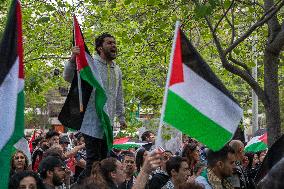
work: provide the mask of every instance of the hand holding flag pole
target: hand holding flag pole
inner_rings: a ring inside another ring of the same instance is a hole
[[[79,67],[78,67],[80,60],[79,54],[76,54],[76,62],[77,76],[78,86],[79,102],[79,106],[80,112],[83,112],[83,105],[82,94],[81,79],[79,71]],[[81,52],[82,50],[82,49],[79,44],[77,44],[76,40],[74,42],[76,47],[77,45],[80,48],[80,53],[84,53],[85,52]],[[74,14],[73,19],[73,23],[75,29],[75,26],[76,18]],[[74,38],[76,39],[76,32],[74,29]]]

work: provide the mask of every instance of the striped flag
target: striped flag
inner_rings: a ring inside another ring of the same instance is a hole
[[[221,82],[202,58],[186,37],[177,23],[172,51],[171,61],[168,75],[161,120],[166,123],[182,131],[183,133],[195,138],[213,150],[218,150],[231,139],[234,134],[243,115],[243,111],[230,93]]]
[[[0,117],[0,162],[1,166],[0,177],[0,188],[8,188],[8,185],[10,166],[11,155],[14,149],[13,145],[19,141],[24,134],[24,73],[23,56],[22,33],[21,7],[19,0],[13,0],[10,9],[5,30],[1,40],[0,47]]]
[[[81,82],[81,87],[83,108],[83,112],[80,112],[79,93],[78,84],[77,71],[76,71],[66,100],[60,113],[58,117],[59,120],[64,126],[78,130],[80,130],[84,117],[84,116],[92,91],[95,90],[95,104],[96,112],[104,131],[105,137],[109,151],[112,147],[113,143],[113,132],[111,124],[110,119],[106,110],[106,105],[107,99],[106,92],[103,87],[99,72],[93,63],[94,61],[90,54],[86,45],[79,25],[77,20],[74,15],[74,45],[80,47],[80,54],[76,56],[76,63],[80,78]]]

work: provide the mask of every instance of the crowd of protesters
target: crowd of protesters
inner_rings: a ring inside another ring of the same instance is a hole
[[[255,153],[244,153],[244,144],[238,140],[232,140],[219,151],[212,151],[193,139],[188,138],[183,142],[183,146],[175,151],[154,147],[155,139],[155,134],[147,130],[142,136],[142,140],[147,141],[145,145],[139,148],[123,150],[114,149],[108,153],[107,158],[94,162],[92,166],[91,175],[83,179],[79,179],[80,175],[86,167],[86,152],[83,135],[81,133],[61,134],[52,130],[46,133],[40,132],[32,139],[31,154],[31,162],[29,162],[27,155],[21,151],[17,151],[12,157],[11,162],[10,180],[9,187],[11,189],[21,188],[38,189],[52,189],[56,188],[61,189],[67,188],[80,189],[97,188],[102,189],[106,188],[115,189],[181,189],[185,188],[192,189],[196,188],[213,189],[225,189],[238,188],[242,189],[265,188],[271,188],[269,183],[273,177],[273,184],[277,183],[276,178],[283,179],[283,158],[275,168],[271,170],[277,177],[270,173],[260,182],[258,186],[254,182],[254,178],[265,156],[266,151]],[[278,185],[272,188],[283,188],[283,182],[278,181]]]

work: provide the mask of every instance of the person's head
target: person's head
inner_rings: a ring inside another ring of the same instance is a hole
[[[43,151],[47,150],[49,148],[48,145],[48,140],[46,139],[42,139],[39,143],[40,147]]]
[[[176,157],[171,157],[166,163],[166,170],[168,174],[171,178],[174,183],[180,183],[178,184],[185,183],[190,175],[190,171],[186,158],[183,158],[179,156],[174,156]]]
[[[43,155],[45,157],[51,156],[56,157],[62,160],[63,162],[64,158],[64,150],[62,146],[60,145],[53,145],[53,146],[46,150]]]
[[[242,141],[238,140],[233,140],[228,144],[231,146],[235,153],[236,159],[237,160],[241,162],[243,161],[244,157],[244,145]]]
[[[50,132],[49,130],[46,134],[46,138],[48,142],[49,146],[50,147],[54,145],[55,144],[59,144],[59,135],[61,135],[57,132],[52,130]]]
[[[77,138],[78,140],[78,145],[81,145],[85,143],[85,142],[83,134],[79,134]]]
[[[257,188],[258,189],[282,189],[284,188],[284,184],[283,180],[284,176],[284,156],[279,162],[275,164],[272,168],[262,180],[258,183]]]
[[[154,143],[155,141],[155,136],[153,132],[149,131],[145,131],[142,135],[141,137],[142,141],[145,141],[150,143]]]
[[[35,173],[31,171],[22,171],[15,174],[10,178],[9,185],[9,189],[43,189],[45,188],[42,182],[37,173]]]
[[[65,150],[69,147],[68,146],[70,143],[69,139],[67,135],[63,135],[65,136],[61,136],[59,140],[60,145],[62,146],[63,150]]]
[[[142,166],[143,166],[143,161],[144,163],[145,157],[146,157],[148,152],[147,152],[145,148],[141,148],[137,151],[135,160],[136,164],[137,171],[139,172]]]
[[[221,179],[231,176],[233,174],[233,170],[235,167],[235,151],[229,145],[225,145],[223,148],[218,151],[216,151],[208,150],[207,157],[208,163],[208,167],[213,170],[214,173]]]
[[[192,166],[192,164],[194,164],[200,161],[200,157],[199,148],[197,144],[195,143],[190,143],[186,145],[185,145],[183,149],[182,156],[183,158],[184,156],[187,160],[189,165]]]
[[[259,162],[262,163],[267,153],[267,150],[263,150],[265,151],[261,151],[259,154]]]
[[[11,169],[16,172],[17,172],[21,171],[26,170],[28,169],[29,161],[26,155],[21,151],[16,151],[16,153],[12,156],[11,163]]]
[[[166,169],[166,163],[173,155],[171,151],[167,150],[163,153],[162,158],[161,165],[161,169],[165,171]]]
[[[38,171],[42,179],[47,183],[54,186],[60,186],[63,182],[66,175],[65,170],[65,166],[63,162],[58,158],[53,156],[48,156],[42,160],[39,166]]]
[[[110,34],[108,33],[103,33],[95,39],[95,47],[96,51],[100,57],[108,61],[110,61],[114,60],[117,56],[117,50],[115,38]]]
[[[122,160],[123,166],[124,166],[124,170],[127,175],[132,176],[134,173],[136,169],[135,158],[135,157],[134,153],[130,152],[126,152],[128,153],[124,153]]]
[[[107,183],[112,183],[118,186],[118,185],[122,184],[125,180],[125,174],[123,170],[123,166],[121,162],[120,162],[115,158],[111,157],[109,158],[104,159],[100,162],[94,162],[93,166],[92,167],[92,175],[94,178],[94,180],[98,180],[103,178]]]
[[[244,159],[247,159],[247,168],[250,169],[255,167],[259,162],[258,155],[255,153],[247,152],[249,153],[245,153],[245,157],[247,157]]]

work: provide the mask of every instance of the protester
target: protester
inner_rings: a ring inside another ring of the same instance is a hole
[[[182,184],[179,186],[179,189],[204,189],[204,187],[197,183],[191,183],[187,182]]]
[[[197,180],[197,182],[203,185],[207,189],[232,189],[234,188],[231,183],[226,179],[231,176],[232,176],[233,172],[233,170],[235,167],[235,154],[234,149],[227,145],[226,144],[223,148],[218,151],[216,151],[208,150],[207,154],[208,168],[200,175],[204,178],[202,179]]]
[[[46,189],[43,184],[41,179],[39,178],[38,174],[35,173],[31,171],[22,171],[15,174],[10,178],[9,185],[9,189]]]
[[[122,158],[122,162],[124,169],[125,174],[126,176],[125,180],[119,187],[119,189],[131,189],[136,179],[135,174],[134,176],[136,169],[135,158],[135,154],[134,154],[130,152],[124,154]]]
[[[198,143],[194,143],[192,142],[184,146],[183,152],[182,153],[182,157],[185,157],[187,160],[187,162],[189,166],[191,175],[193,175],[193,171],[196,164],[197,163],[200,161],[200,157],[199,148],[197,144]]]
[[[284,175],[284,156],[279,162],[275,164],[265,177],[258,183],[257,188],[258,189],[283,189],[284,187],[284,181],[283,183]]]
[[[79,176],[84,169],[85,169],[86,165],[86,151],[85,147],[81,149],[76,153],[75,158],[75,164],[76,162],[75,169],[74,180],[76,181]],[[77,146],[80,146],[85,144],[83,135],[81,133],[77,135],[78,143],[77,141]]]
[[[185,183],[188,179],[190,175],[190,170],[186,158],[183,158],[179,156],[176,156],[169,159],[166,164],[166,169],[167,173],[170,177],[170,179],[163,188],[164,189],[171,189],[175,188],[178,189],[180,184],[181,184]]]
[[[141,148],[137,151],[136,156],[136,161],[135,159],[136,163],[137,172],[139,173],[142,166],[143,166],[143,162],[144,162],[146,155],[147,157],[148,152],[145,148]]]
[[[135,183],[132,188],[133,189],[144,189],[151,173],[159,167],[161,166],[161,164],[162,152],[159,150],[154,150],[149,154],[145,155],[145,157],[143,165],[141,168],[141,170],[138,175]]]
[[[43,157],[43,155],[48,148],[48,144],[47,140],[42,138],[39,142],[39,146],[37,146],[34,150],[32,154],[32,169],[33,171],[37,171],[39,164]]]
[[[143,142],[147,142],[148,143],[142,146],[148,151],[151,151],[152,149],[152,147],[155,143],[155,136],[153,132],[149,131],[145,131],[141,136],[141,138]]]
[[[53,130],[51,130],[47,132],[45,138],[46,138],[48,143],[48,147],[52,147],[54,145],[58,145],[59,143],[59,141],[60,137],[59,139],[60,134],[57,132]]]
[[[125,176],[122,163],[120,162],[116,159],[112,157],[104,159],[100,162],[95,162],[92,168],[92,173],[90,179],[89,177],[89,181],[91,181],[96,184],[97,187],[102,189],[106,188],[113,189],[118,189],[118,188],[125,180]]]
[[[166,162],[173,156],[171,151],[166,151],[162,154],[161,163],[161,167],[160,167],[152,173],[151,179],[149,181],[147,185],[147,189],[159,189],[166,185],[170,178],[166,171]]]
[[[64,180],[66,176],[65,170],[65,166],[63,162],[58,158],[53,156],[48,156],[42,160],[39,166],[38,172],[43,180],[44,186],[45,184],[46,189],[55,189],[56,186],[60,186],[63,185]]]
[[[229,179],[234,187],[234,188],[249,189],[253,189],[255,188],[254,183],[252,178],[250,178],[248,174],[244,168],[242,164],[242,163],[244,159],[244,144],[239,140],[233,140],[228,144],[234,149],[236,160],[236,164],[232,177],[229,178]]]
[[[200,175],[206,170],[206,164],[202,162],[200,162],[196,164],[193,171],[194,173],[194,175],[192,177],[193,180],[198,183],[201,183],[204,178],[204,177]],[[200,184],[206,189],[211,189],[211,188],[209,184],[208,185]]]
[[[256,175],[259,168],[259,162],[258,155],[255,153],[254,153],[249,152],[245,154],[246,159],[247,163],[246,164],[248,165],[244,166],[244,167],[249,177],[253,179]]]
[[[112,125],[114,120],[115,114],[117,115],[120,125],[122,129],[126,127],[124,112],[124,105],[122,85],[122,74],[120,69],[118,65],[113,61],[117,56],[117,50],[115,38],[111,35],[107,33],[104,33],[96,38],[95,43],[95,47],[97,54],[94,58],[94,63],[96,67],[99,71],[102,82],[103,88],[105,89],[108,101],[106,105],[110,120]],[[108,152],[106,140],[104,138],[104,132],[102,128],[96,113],[95,101],[95,91],[91,95],[84,117],[80,131],[84,134],[87,156],[86,168],[84,174],[82,172],[82,178],[90,175],[93,162],[95,161],[99,161],[107,157],[107,152]],[[71,82],[74,76],[74,72],[76,68],[75,63],[75,58],[80,52],[79,46],[72,49],[72,54],[69,62],[65,63],[64,71],[63,75],[65,80]]]
[[[10,176],[11,176],[16,173],[19,172],[23,171],[28,169],[29,161],[27,157],[23,152],[18,150],[12,157],[11,161],[11,165]]]

